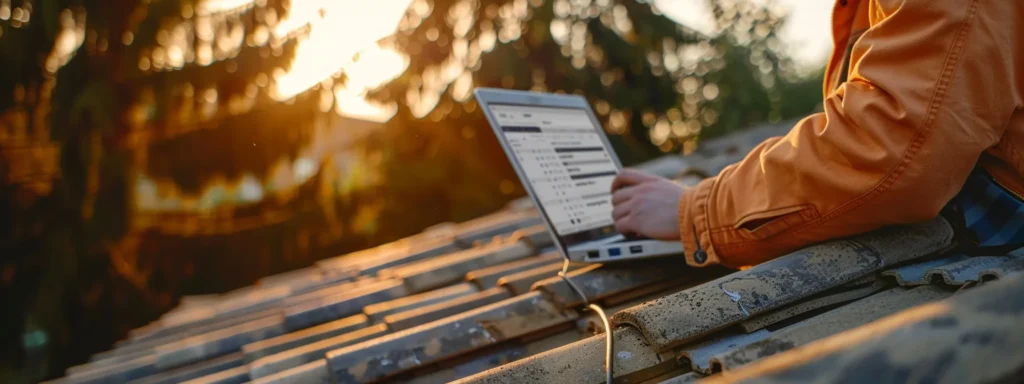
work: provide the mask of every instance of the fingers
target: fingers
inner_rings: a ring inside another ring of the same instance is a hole
[[[623,234],[635,234],[637,229],[635,223],[634,216],[627,216],[620,219],[615,219],[615,228],[618,233]]]
[[[630,169],[623,169],[616,177],[613,181],[612,186],[612,191],[616,191],[621,188],[645,182],[658,180],[661,179],[657,176]]]
[[[616,191],[612,194],[612,202],[613,206],[617,206],[626,202],[630,200],[636,192],[636,188],[624,188]]]
[[[631,211],[631,205],[627,204],[616,204],[613,208],[612,212],[612,216],[613,220],[618,221],[623,218],[627,216]]]

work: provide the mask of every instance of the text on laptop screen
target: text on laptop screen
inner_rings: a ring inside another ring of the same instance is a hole
[[[603,229],[605,233],[610,232],[613,224],[610,188],[618,169],[599,134],[595,125],[585,110],[573,108],[558,108],[491,104],[491,111],[514,155],[558,235],[565,236]]]

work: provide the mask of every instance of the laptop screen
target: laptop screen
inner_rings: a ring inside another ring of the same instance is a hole
[[[559,108],[515,105],[489,104],[490,109],[519,167],[526,176],[535,196],[557,235],[567,246],[604,237],[615,234],[610,190],[612,182],[619,170],[601,136],[599,129],[590,118],[587,110],[576,108]]]

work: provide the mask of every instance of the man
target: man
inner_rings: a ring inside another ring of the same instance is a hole
[[[981,243],[1019,241],[1024,234],[1024,203],[1024,82],[1024,2],[988,0],[840,0],[834,5],[832,34],[835,48],[827,67],[824,84],[824,111],[801,120],[786,136],[769,139],[754,149],[745,159],[689,190],[663,178],[626,170],[613,182],[614,217],[618,231],[662,239],[682,239],[688,263],[695,266],[718,264],[734,267],[756,264],[823,240],[858,234],[888,225],[920,222],[934,218],[952,201],[963,208],[969,225]]]

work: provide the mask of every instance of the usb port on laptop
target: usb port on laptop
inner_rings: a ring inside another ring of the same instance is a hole
[[[642,246],[640,245],[632,245],[634,246],[630,246],[629,249],[631,254],[637,254],[642,252]]]
[[[595,259],[599,257],[599,251],[595,250],[591,250],[593,251],[588,251],[587,256],[587,257],[591,259]]]
[[[608,251],[609,256],[612,257],[616,257],[621,255],[621,249],[619,248],[609,248]]]

